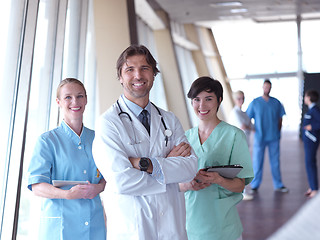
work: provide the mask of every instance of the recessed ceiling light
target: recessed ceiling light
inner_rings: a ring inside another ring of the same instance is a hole
[[[242,3],[238,1],[233,1],[231,2],[225,2],[211,3],[210,6],[213,7],[233,7],[242,6]]]

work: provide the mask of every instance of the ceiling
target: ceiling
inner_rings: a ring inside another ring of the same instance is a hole
[[[205,21],[236,20],[240,20],[251,19],[256,22],[285,21],[292,20],[296,20],[298,15],[300,15],[302,19],[320,19],[320,0],[244,0],[236,1],[235,6],[228,6],[214,5],[217,3],[224,3],[232,1],[220,0],[148,0],[148,1],[155,10],[162,9],[166,11],[169,15],[171,20],[180,23],[193,23]]]

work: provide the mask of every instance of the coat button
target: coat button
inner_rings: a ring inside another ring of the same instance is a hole
[[[86,221],[85,224],[87,227],[89,223]]]
[[[85,174],[88,172],[85,170],[82,172]]]
[[[83,147],[79,146],[78,145],[78,149],[81,149]]]

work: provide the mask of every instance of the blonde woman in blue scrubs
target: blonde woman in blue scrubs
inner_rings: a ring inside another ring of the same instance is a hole
[[[199,125],[187,131],[186,135],[198,158],[198,173],[190,183],[180,183],[180,190],[185,191],[186,209],[186,227],[189,240],[231,240],[242,239],[242,234],[243,228],[237,210],[236,206],[243,198],[242,192],[246,184],[249,184],[253,178],[253,173],[250,155],[245,135],[243,131],[219,119],[217,115],[218,110],[223,98],[223,90],[220,82],[209,77],[201,77],[194,81],[187,95],[191,100],[194,111],[199,119]],[[212,166],[231,165],[234,164],[240,164],[243,168],[236,178],[231,179],[225,178],[214,172],[207,172],[202,169]]]
[[[80,240],[102,240],[106,239],[106,230],[105,226],[104,213],[99,193],[104,190],[106,182],[100,174],[94,162],[92,154],[92,144],[94,137],[94,131],[82,126],[83,114],[87,101],[86,91],[83,85],[79,80],[71,78],[67,78],[60,83],[57,90],[57,96],[56,100],[59,107],[63,114],[63,120],[60,126],[43,134],[38,138],[30,164],[29,168],[28,187],[37,196],[43,197],[43,202],[41,208],[41,214],[39,239],[54,240],[62,239],[65,240],[71,240],[75,239]],[[51,180],[87,181],[87,184],[60,187],[54,187]]]

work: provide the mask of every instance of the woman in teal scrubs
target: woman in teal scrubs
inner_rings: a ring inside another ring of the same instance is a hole
[[[245,135],[243,131],[219,119],[217,115],[218,110],[223,98],[223,90],[220,82],[209,77],[201,77],[194,81],[187,95],[191,100],[194,111],[199,119],[199,125],[187,131],[186,135],[198,158],[198,172],[194,179],[188,183],[180,183],[180,190],[185,192],[187,222],[186,227],[189,240],[231,240],[242,239],[242,234],[243,228],[237,210],[236,206],[242,199],[242,192],[246,184],[249,184],[253,178],[253,173],[250,155]],[[231,165],[240,164],[243,168],[236,177],[231,179],[220,176],[218,172],[208,172],[203,169],[212,166]]]
[[[94,131],[82,126],[83,114],[87,101],[86,91],[83,85],[79,80],[71,78],[67,78],[60,83],[57,90],[57,96],[56,100],[59,107],[63,114],[63,120],[60,126],[43,134],[38,138],[30,164],[29,168],[28,187],[34,194],[43,198],[41,209],[41,214],[39,239],[54,240],[62,239],[67,240],[79,239],[80,240],[102,240],[106,239],[106,232],[103,207],[99,194],[104,190],[106,182],[100,174],[94,162],[92,154],[92,144],[94,137]],[[78,181],[84,181],[88,184],[69,185],[58,187],[53,186],[53,180]]]

